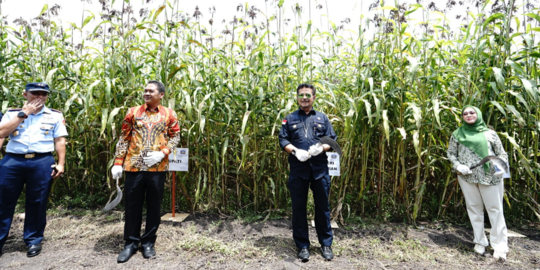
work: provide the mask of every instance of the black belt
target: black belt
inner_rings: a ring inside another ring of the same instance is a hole
[[[29,159],[36,157],[43,156],[52,155],[52,153],[51,152],[47,152],[45,153],[33,153],[23,154],[7,153],[9,155],[17,157],[21,157]]]

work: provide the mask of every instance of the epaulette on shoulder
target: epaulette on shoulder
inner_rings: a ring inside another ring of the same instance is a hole
[[[8,112],[11,112],[20,111],[23,109],[21,108],[10,108],[9,110],[8,108]]]
[[[50,109],[51,111],[62,114],[62,111],[61,111],[54,109]]]

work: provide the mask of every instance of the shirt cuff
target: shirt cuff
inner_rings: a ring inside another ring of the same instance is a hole
[[[280,140],[280,143],[279,141],[281,149],[285,151],[285,149],[284,149],[287,145],[292,144],[291,142],[285,139],[281,139],[283,140]]]
[[[163,148],[162,150],[161,148],[161,152],[162,152],[166,155],[164,156],[168,156],[171,152],[169,148]]]
[[[115,158],[115,160],[114,165],[118,165],[122,166],[123,165],[123,161],[124,161],[122,157],[122,159],[118,158]]]

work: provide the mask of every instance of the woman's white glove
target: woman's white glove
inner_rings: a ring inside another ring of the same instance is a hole
[[[458,165],[456,169],[459,172],[463,175],[467,175],[472,174],[472,172],[468,166],[464,165]]]
[[[163,152],[159,151],[151,151],[153,152],[148,152],[148,154],[144,157],[143,158],[144,163],[149,167],[151,167],[156,164],[160,162],[165,156],[165,155]]]
[[[324,151],[322,144],[317,143],[317,144],[310,146],[309,150],[308,151],[311,156],[316,156],[320,154]]]
[[[294,149],[292,153],[296,156],[299,161],[304,162],[310,158],[311,156],[309,152],[305,150],[301,149]]]
[[[120,178],[123,172],[123,167],[120,165],[116,165],[112,167],[111,172],[112,175],[114,179],[119,178]]]

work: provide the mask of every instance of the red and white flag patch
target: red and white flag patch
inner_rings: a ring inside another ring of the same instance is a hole
[[[286,121],[288,120],[284,119],[283,118],[282,125],[284,125],[288,122]]]

